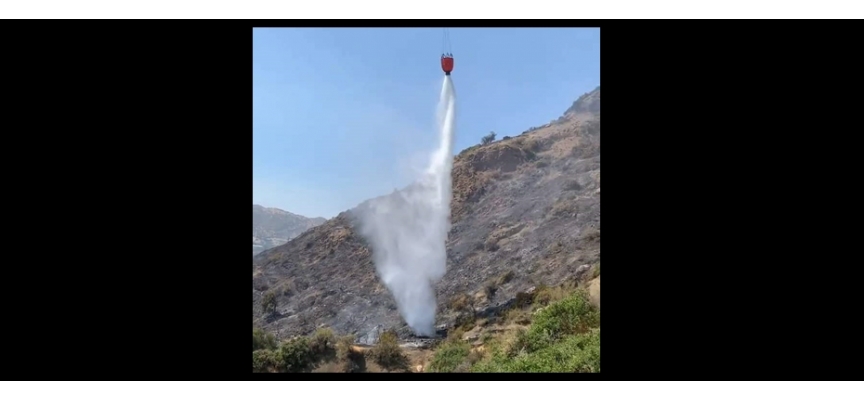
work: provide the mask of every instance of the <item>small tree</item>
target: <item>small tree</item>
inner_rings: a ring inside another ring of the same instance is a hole
[[[494,141],[496,136],[495,132],[493,130],[492,132],[481,138],[481,144],[484,145],[488,144]]]
[[[396,370],[408,370],[408,359],[403,353],[398,344],[398,338],[394,331],[386,331],[380,335],[378,344],[368,352],[374,362],[389,372]]]
[[[275,293],[269,291],[263,295],[261,302],[261,306],[263,313],[267,314],[271,314],[275,312],[277,303]]]

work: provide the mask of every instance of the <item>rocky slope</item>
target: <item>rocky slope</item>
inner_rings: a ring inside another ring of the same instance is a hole
[[[448,241],[448,272],[436,287],[439,309],[438,324],[453,324],[467,303],[477,309],[492,312],[501,305],[512,302],[516,294],[539,284],[554,285],[583,274],[600,261],[600,87],[579,98],[557,121],[483,146],[478,145],[462,151],[454,160],[453,179],[452,226]],[[340,333],[356,333],[360,339],[379,328],[395,328],[407,333],[391,296],[377,278],[368,247],[356,229],[354,211],[349,210],[281,246],[267,250],[253,258],[253,322],[282,337],[309,333],[320,325],[328,325]],[[276,313],[262,314],[261,300],[268,291],[276,298]]]
[[[323,224],[326,220],[323,218],[308,218],[275,208],[268,208],[258,205],[253,205],[253,255],[257,254],[264,250],[284,244],[289,240],[297,236],[308,229]]]

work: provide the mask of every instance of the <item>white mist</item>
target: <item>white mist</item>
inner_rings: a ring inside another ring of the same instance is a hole
[[[369,207],[361,212],[361,231],[372,247],[374,264],[380,278],[394,297],[400,313],[406,322],[417,335],[433,336],[436,310],[434,283],[441,279],[446,271],[446,253],[445,244],[449,228],[451,189],[452,150],[455,125],[455,92],[450,76],[445,76],[438,105],[439,145],[432,155],[427,169],[417,178],[417,182],[403,191],[370,202]]]

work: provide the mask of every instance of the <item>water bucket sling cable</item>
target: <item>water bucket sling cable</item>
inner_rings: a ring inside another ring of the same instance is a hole
[[[441,58],[441,66],[446,75],[450,75],[453,69],[454,65],[454,61],[452,53],[452,49],[450,41],[449,29],[444,27],[444,37],[443,50]]]

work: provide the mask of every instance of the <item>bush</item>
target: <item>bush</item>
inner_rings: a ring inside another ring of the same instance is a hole
[[[473,372],[600,372],[600,344],[599,311],[592,307],[584,290],[578,289],[560,300],[551,302],[548,306],[536,312],[531,325],[527,330],[511,331],[486,344],[486,356],[469,369]],[[572,290],[565,287],[553,288],[540,287],[535,295],[557,297],[560,290],[566,292]]]
[[[402,351],[398,344],[398,337],[395,332],[389,331],[385,331],[379,336],[379,341],[375,347],[369,351],[369,355],[376,364],[388,371],[403,371],[408,369],[408,360]]]
[[[507,363],[509,359],[505,351],[507,345],[499,337],[499,340],[494,340],[485,345],[486,351],[486,357],[482,360],[474,364],[470,369],[471,372],[494,372],[502,370],[501,366]]]
[[[596,329],[584,334],[572,335],[558,343],[541,349],[533,353],[523,353],[514,357],[509,357],[504,353],[496,350],[489,359],[479,362],[471,368],[471,372],[600,372],[600,329]]]
[[[467,359],[470,352],[470,345],[460,340],[454,340],[443,343],[436,351],[433,359],[429,366],[429,372],[466,372],[470,364]]]
[[[261,349],[253,351],[253,373],[263,373],[276,371],[278,363],[275,353],[272,350]]]
[[[263,314],[271,314],[275,312],[277,304],[275,293],[271,291],[267,291],[263,296],[261,302],[261,306]]]
[[[276,356],[280,372],[309,372],[314,369],[315,359],[311,350],[310,344],[308,339],[304,337],[298,337],[282,343]]]
[[[484,145],[488,144],[494,141],[496,136],[495,132],[491,132],[487,135],[482,137],[481,140],[481,144]]]
[[[253,352],[260,349],[271,350],[275,350],[277,346],[275,338],[272,334],[266,333],[263,330],[253,327]]]
[[[517,341],[519,347],[530,353],[557,341],[567,335],[584,333],[595,327],[599,327],[599,314],[591,305],[586,291],[580,289],[565,299],[551,304],[537,313],[534,317],[533,322],[527,333]]]
[[[322,328],[317,330],[310,340],[310,348],[313,354],[317,356],[324,356],[335,352],[336,338],[332,330],[326,328]]]

